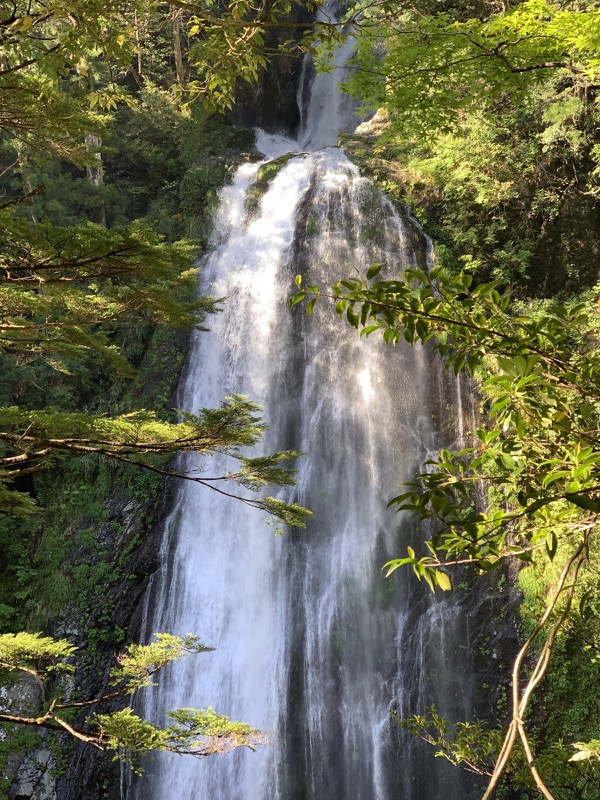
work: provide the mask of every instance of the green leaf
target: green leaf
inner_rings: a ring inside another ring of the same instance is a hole
[[[547,535],[545,541],[547,550],[550,560],[554,559],[557,550],[558,544],[558,539],[556,534],[554,531],[550,531]]]
[[[301,302],[306,298],[307,294],[306,290],[301,290],[288,299],[288,304],[290,308],[291,308]]]
[[[369,280],[379,274],[383,267],[383,264],[379,263],[374,263],[368,268],[367,273],[367,279]]]
[[[452,589],[452,582],[450,577],[447,573],[437,569],[436,576],[437,584],[443,591],[447,591]]]
[[[500,456],[502,463],[507,470],[513,471],[517,469],[518,465],[514,458],[505,452],[501,452]]]
[[[566,497],[567,501],[585,510],[596,513],[600,512],[600,502],[593,499],[590,496],[582,494],[567,494]]]
[[[431,590],[431,591],[435,591],[436,579],[435,572],[426,568],[423,572],[423,576],[425,579]]]
[[[525,511],[527,514],[531,514],[531,513],[547,504],[549,501],[549,499],[545,497],[541,498],[526,506]]]
[[[569,762],[576,762],[580,761],[589,760],[592,756],[592,752],[588,750],[580,750],[569,758]]]
[[[371,325],[364,328],[360,331],[360,336],[367,336],[374,332],[375,331],[380,330],[380,326],[378,325]]]

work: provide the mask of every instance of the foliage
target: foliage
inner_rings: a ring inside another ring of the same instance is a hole
[[[76,649],[64,640],[57,640],[37,634],[20,632],[15,634],[4,634],[0,636],[0,667],[11,670],[26,670],[35,664],[35,671],[45,674],[51,670],[66,671],[72,671],[72,665],[61,661],[72,655]]]
[[[239,81],[255,82],[273,54],[299,53],[298,43],[292,37],[272,47],[266,43],[266,32],[275,26],[295,27],[287,21],[295,4],[289,0],[275,0],[267,4],[246,0],[210,5],[177,0],[164,4],[146,0],[124,3],[119,0],[88,0],[37,2],[14,2],[0,13],[0,38],[4,61],[0,69],[1,127],[36,148],[82,163],[89,162],[90,151],[76,142],[77,131],[99,130],[96,109],[115,110],[120,102],[130,102],[126,76],[132,74],[138,87],[144,85],[146,63],[160,73],[166,64],[156,63],[156,49],[150,44],[177,20],[184,23],[186,38],[185,67],[192,72],[191,80],[168,81],[188,102],[199,98],[210,110],[231,108]],[[336,33],[336,25],[321,24],[324,32]],[[72,77],[67,92],[61,80],[66,74]],[[44,104],[35,103],[40,93],[44,98]],[[303,4],[313,9],[316,4],[311,2]]]
[[[126,651],[117,657],[118,666],[111,670],[112,685],[118,686],[123,684],[127,692],[134,692],[142,688],[153,684],[152,678],[155,672],[163,668],[169,662],[177,659],[182,651],[209,652],[214,649],[204,645],[195,637],[187,637],[184,643],[176,637],[166,634],[156,634],[156,641],[144,646],[136,644],[130,645]]]
[[[600,740],[594,739],[586,743],[578,742],[574,743],[574,746],[578,752],[571,756],[570,761],[585,761],[593,758],[600,759]]]
[[[198,243],[205,244],[217,188],[229,178],[225,158],[232,162],[254,142],[250,131],[234,132],[229,122],[200,108],[230,107],[239,81],[255,81],[268,53],[264,31],[290,10],[292,3],[172,4],[141,0],[16,2],[0,8],[0,195],[0,367],[3,377],[0,399],[0,569],[2,574],[1,629],[45,621],[75,595],[88,620],[86,659],[103,637],[122,642],[123,632],[111,628],[111,583],[132,578],[125,572],[126,552],[113,564],[97,545],[85,546],[90,527],[107,522],[104,504],[115,480],[141,503],[157,492],[158,481],[175,474],[263,510],[286,524],[302,524],[307,512],[299,506],[261,495],[267,483],[290,484],[294,474],[283,463],[300,455],[293,450],[253,459],[244,449],[257,443],[265,429],[256,406],[240,396],[224,400],[220,408],[179,415],[170,407],[169,396],[186,352],[172,330],[202,329],[206,315],[220,307],[216,299],[196,296]],[[56,698],[35,720],[11,720],[33,728],[52,728],[116,751],[126,745],[133,752],[158,747],[200,756],[262,742],[256,731],[205,709],[176,712],[166,733],[148,725],[127,710],[70,724],[74,710],[86,715],[97,702],[70,704]],[[52,656],[51,641],[33,635],[28,651],[16,646],[32,634],[12,634],[1,650],[5,667],[41,673],[47,662],[59,673],[73,666]],[[152,651],[128,650],[122,661],[119,686],[104,701],[117,699],[142,685],[154,671],[148,659],[162,663],[157,647],[179,656],[178,647],[162,638]],[[233,469],[219,476],[205,472],[199,459],[218,453],[232,458]],[[189,451],[185,474],[169,468],[169,460],[178,451]],[[65,565],[66,561],[92,550],[90,563]],[[243,488],[239,495],[229,490],[232,482]],[[220,83],[211,97],[208,81]],[[133,467],[148,477],[132,478]]]
[[[484,364],[492,369],[480,390],[494,428],[478,430],[479,445],[453,454],[445,450],[411,486],[411,490],[390,501],[399,510],[412,510],[440,525],[422,561],[413,556],[389,563],[390,571],[405,563],[424,566],[433,581],[440,568],[470,561],[486,572],[509,554],[528,562],[540,548],[553,556],[560,537],[575,541],[591,529],[600,507],[597,463],[600,459],[596,430],[599,354],[592,345],[593,323],[583,304],[567,306],[552,303],[539,315],[522,308],[516,316],[508,312],[510,295],[499,293],[497,284],[480,284],[469,292],[473,276],[464,273],[454,276],[435,266],[428,275],[415,268],[391,281],[376,280],[382,265],[372,266],[365,280],[360,277],[342,281],[332,288],[338,312],[365,336],[380,331],[386,343],[425,342],[445,357],[445,363],[457,373],[466,365],[472,372]],[[501,491],[505,508],[495,508],[492,515],[474,508],[477,486],[483,483]],[[319,288],[310,287],[295,294],[292,305],[312,293],[317,300]]]
[[[209,299],[185,300],[194,285],[197,271],[190,268],[193,251],[191,243],[181,242],[167,244],[143,225],[108,230],[93,224],[65,228],[17,219],[5,214],[0,221],[0,279],[2,320],[0,330],[2,349],[11,352],[48,354],[50,357],[94,347],[109,359],[112,351],[106,345],[107,335],[117,322],[141,320],[151,323],[188,327],[200,325],[206,312],[215,312],[215,302]]]
[[[412,206],[436,243],[438,255],[450,267],[476,269],[479,280],[497,279],[512,285],[520,296],[567,295],[594,284],[597,278],[589,251],[597,246],[598,212],[598,166],[597,41],[583,33],[598,28],[599,13],[594,3],[496,3],[485,0],[461,3],[436,3],[372,5],[352,20],[359,47],[352,84],[366,94],[367,104],[383,108],[385,121],[382,135],[374,144],[366,168],[387,192],[391,190]],[[500,56],[510,50],[519,51],[522,68],[545,64],[544,68],[512,73]],[[535,48],[562,48],[563,62],[552,63],[549,51],[536,63]],[[412,74],[402,81],[395,69]],[[585,76],[578,59],[588,60]],[[515,36],[502,35],[507,25]]]
[[[269,4],[259,3],[254,0],[232,0],[221,13],[212,11],[193,2],[174,2],[173,4],[191,12],[189,33],[192,37],[202,33],[202,37],[192,43],[189,53],[190,62],[197,68],[197,75],[187,86],[192,97],[201,95],[205,103],[211,108],[231,107],[235,94],[236,83],[240,77],[249,84],[258,80],[260,70],[266,67],[268,57],[274,53],[266,43],[265,33],[268,28],[283,23],[290,14],[294,4],[288,0],[275,0]],[[292,40],[288,40],[274,50],[277,54],[291,50],[297,53],[297,44]],[[315,4],[309,1],[306,6],[313,9]]]
[[[491,777],[497,757],[502,745],[502,732],[477,719],[470,722],[461,722],[451,725],[433,708],[429,708],[425,714],[397,720],[402,727],[436,748],[436,757],[441,757],[453,764],[485,778]],[[576,743],[577,753],[573,756],[573,749],[561,740],[544,749],[538,749],[537,759],[540,769],[553,796],[558,800],[593,800],[597,795],[600,778],[600,765],[590,761],[584,764],[598,742],[591,742],[587,745]],[[528,766],[526,755],[522,748],[517,746],[513,750],[505,771],[506,784],[523,797],[537,797],[539,793]]]
[[[383,104],[406,131],[427,135],[454,128],[463,114],[476,112],[482,107],[490,109],[499,98],[518,99],[521,105],[531,87],[546,79],[549,71],[558,70],[583,86],[596,86],[600,65],[600,15],[591,3],[589,8],[543,0],[524,0],[499,11],[493,4],[485,5],[479,15],[464,19],[461,4],[448,3],[447,9],[434,13],[423,12],[412,3],[358,3],[352,10],[351,22],[358,35],[358,54],[353,64],[356,77],[348,85],[368,105],[376,107]]]
[[[598,540],[591,537],[589,545],[589,559],[580,570],[570,612],[555,640],[550,663],[536,699],[532,722],[538,726],[537,738],[544,742],[555,742],[565,738],[569,743],[567,758],[575,755],[572,748],[581,745],[581,752],[594,756],[593,740],[597,738],[598,724],[596,710],[597,693],[595,689],[598,666],[598,638],[600,631],[598,624],[598,582],[597,578]],[[553,560],[539,558],[519,573],[519,585],[523,593],[523,599],[519,610],[526,634],[531,633],[542,610],[549,587],[554,586],[558,574],[564,563],[565,553],[561,547]],[[598,784],[600,777],[596,776],[596,795],[600,790]],[[588,792],[594,798],[592,782]],[[592,780],[588,774],[588,783]]]
[[[210,218],[215,206],[217,189],[230,179],[230,171],[240,158],[240,151],[252,150],[255,135],[248,129],[234,128],[224,116],[208,113],[198,104],[182,106],[173,96],[169,89],[154,84],[146,77],[146,82],[131,103],[121,105],[115,113],[115,120],[105,138],[106,149],[104,160],[110,180],[106,188],[117,187],[120,199],[127,197],[127,203],[123,211],[112,196],[107,199],[107,219],[122,223],[118,213],[124,213],[127,220],[142,218],[169,241],[191,236],[202,247],[207,245],[210,232]],[[43,197],[33,203],[35,207]]]
[[[137,88],[142,90],[141,102],[160,110],[155,123],[160,130],[170,126],[164,116],[177,120],[179,152],[189,138],[191,114],[186,114],[157,90],[144,69],[142,44],[151,29],[172,24],[163,7],[144,0],[124,5],[118,1],[66,4],[60,0],[45,3],[15,3],[0,13],[0,38],[4,49],[0,69],[0,97],[13,98],[3,106],[4,150],[18,153],[12,166],[21,172],[22,192],[0,207],[0,346],[16,376],[22,369],[40,372],[40,363],[56,373],[77,374],[93,353],[120,376],[135,374],[119,340],[123,330],[136,324],[201,327],[205,315],[218,309],[214,298],[193,298],[197,271],[190,266],[196,252],[190,242],[166,242],[141,223],[107,229],[94,224],[61,226],[38,221],[36,214],[51,207],[37,204],[35,197],[43,187],[28,190],[36,169],[48,170],[44,157],[57,156],[79,166],[102,166],[101,140],[111,119],[97,110],[116,110],[121,100],[135,110],[126,77],[133,70]],[[96,453],[134,463],[163,475],[171,473],[144,456],[174,453],[178,449],[205,452],[237,448],[257,441],[255,419],[242,422],[227,401],[211,421],[207,410],[195,422],[190,416],[180,424],[160,424],[151,413],[102,417],[67,407],[62,397],[56,410],[41,411],[48,398],[42,396],[40,405],[23,406],[3,408],[0,490],[5,513],[31,513],[32,499],[10,483],[54,461],[57,453]],[[217,11],[190,4],[171,4],[186,12],[192,41],[197,34],[202,43],[189,44],[187,57],[213,78],[221,73],[227,91],[208,85],[214,101],[223,106],[231,102],[237,79],[255,80],[264,61],[262,50],[264,26],[271,26],[291,10],[290,2],[276,2],[267,9],[239,0]],[[289,482],[289,473],[274,465],[296,453],[276,454],[273,464],[243,462],[240,472],[200,481],[219,491],[214,481],[239,479],[255,489],[271,480]],[[244,499],[286,521],[301,521],[302,510],[267,497],[263,500]],[[194,212],[201,215],[208,204],[204,196],[227,178],[223,162],[217,175],[201,186]],[[181,186],[201,168],[196,163],[168,165],[164,182],[185,171]],[[100,205],[108,198],[107,190],[94,187]],[[190,80],[188,94],[196,96],[204,90]],[[81,147],[81,131],[85,132],[89,147]],[[30,152],[38,153],[31,170]],[[245,437],[240,430],[243,424],[249,427]]]
[[[417,138],[407,140],[392,122],[367,157],[366,165],[385,191],[391,190],[415,207],[428,233],[435,239],[437,255],[450,268],[475,270],[479,281],[494,279],[511,284],[518,296],[568,295],[596,282],[597,275],[589,255],[597,240],[597,179],[592,152],[596,143],[598,104],[582,104],[573,88],[566,87],[557,80],[550,80],[529,96],[530,110],[525,110],[517,103],[506,103],[494,111],[464,116],[455,132],[440,134],[427,143]],[[573,102],[579,104],[580,112],[568,114]],[[353,142],[351,152],[358,150]]]
[[[144,687],[154,685],[154,677],[170,663],[186,655],[211,651],[194,636],[178,637],[167,634],[158,634],[150,645],[131,645],[117,658],[118,665],[111,671],[113,690],[104,695],[83,701],[70,701],[56,695],[35,717],[27,717],[14,713],[0,713],[0,722],[66,732],[76,739],[113,752],[127,763],[135,763],[136,756],[143,752],[160,750],[203,757],[216,753],[223,753],[240,746],[255,748],[264,743],[264,737],[245,723],[232,722],[226,717],[217,715],[212,709],[177,709],[169,713],[171,724],[166,728],[160,728],[143,720],[128,708],[87,717],[84,722],[72,721],[72,713],[128,698]],[[63,673],[72,670],[72,665],[61,660],[73,656],[76,649],[65,640],[54,640],[48,637],[21,633],[0,635],[0,665],[8,670],[32,674],[43,679],[51,669]]]
[[[350,142],[351,150],[363,148],[366,170],[387,190],[411,204],[435,241],[438,261],[448,269],[428,277],[414,270],[405,281],[378,281],[351,279],[334,287],[338,311],[365,335],[379,330],[390,343],[426,341],[458,371],[466,364],[481,384],[484,415],[475,446],[454,454],[443,451],[393,504],[431,521],[435,530],[424,554],[413,550],[386,565],[390,572],[405,563],[433,587],[449,588],[454,563],[474,563],[482,572],[494,568],[504,557],[517,557],[526,566],[519,579],[525,593],[522,609],[528,638],[513,670],[513,713],[503,745],[491,755],[490,788],[521,759],[525,772],[512,778],[518,790],[560,798],[597,797],[597,721],[591,691],[597,676],[597,589],[598,439],[597,270],[594,262],[598,225],[598,110],[600,14],[594,2],[426,2],[420,3],[355,3],[348,17],[359,44],[349,88],[369,105],[384,107],[385,129],[379,140]],[[540,683],[535,719],[540,737],[532,750],[523,721],[533,690]],[[472,757],[478,747],[458,730],[459,752]],[[574,747],[559,741],[564,734],[581,740]],[[306,287],[306,298],[313,304],[316,287]],[[591,770],[573,771],[579,758]],[[531,301],[552,295],[563,301]],[[378,279],[375,265],[368,279]]]

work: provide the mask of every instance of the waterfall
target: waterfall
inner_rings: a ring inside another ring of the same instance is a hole
[[[400,213],[333,144],[343,124],[325,113],[336,86],[324,80],[314,88],[299,142],[258,132],[258,147],[268,160],[282,153],[311,149],[287,160],[258,201],[248,201],[260,165],[244,165],[221,194],[214,247],[203,268],[203,292],[227,298],[225,311],[213,321],[211,332],[194,334],[187,372],[180,390],[179,406],[191,411],[217,404],[226,394],[243,393],[263,405],[269,429],[262,446],[267,453],[292,447],[303,451],[292,499],[314,510],[308,529],[275,536],[257,511],[182,481],[166,524],[161,566],[148,591],[144,636],[156,631],[198,634],[215,652],[187,658],[166,671],[160,690],[146,692],[144,715],[164,724],[163,710],[180,706],[214,707],[218,712],[249,723],[267,734],[270,745],[255,753],[241,751],[200,761],[167,754],[149,760],[144,777],[128,789],[128,797],[143,800],[428,800],[434,799],[464,800],[468,786],[396,727],[389,712],[417,713],[433,702],[444,712],[468,715],[470,689],[465,649],[464,617],[459,607],[434,597],[407,572],[385,580],[380,566],[403,551],[413,533],[408,522],[386,508],[386,503],[435,450],[449,442],[440,438],[439,377],[425,348],[388,347],[375,338],[361,338],[338,318],[327,301],[318,302],[312,319],[286,306],[295,273],[303,273],[322,286],[375,262],[383,262],[390,274],[427,260],[430,245],[408,213]],[[228,469],[217,456],[204,469],[211,475]]]

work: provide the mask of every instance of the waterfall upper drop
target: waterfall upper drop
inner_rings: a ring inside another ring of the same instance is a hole
[[[265,732],[271,744],[257,753],[240,752],[199,762],[163,753],[128,793],[138,800],[426,800],[438,797],[444,772],[410,766],[413,744],[407,744],[399,755],[397,727],[390,720],[390,708],[405,712],[414,699],[468,712],[468,683],[443,679],[455,644],[462,636],[463,618],[413,585],[410,577],[385,581],[380,566],[404,548],[409,526],[386,509],[386,503],[438,445],[435,396],[430,361],[424,349],[389,348],[377,341],[358,337],[322,302],[310,320],[286,307],[297,272],[324,287],[351,271],[382,261],[393,272],[427,260],[429,244],[409,215],[401,215],[335,146],[316,150],[352,124],[353,116],[328,116],[332,88],[315,85],[299,143],[260,133],[257,146],[270,158],[302,148],[317,151],[290,158],[279,170],[258,203],[250,203],[248,191],[257,180],[258,163],[240,167],[232,184],[222,190],[213,251],[203,267],[203,292],[227,298],[226,310],[216,318],[209,333],[194,334],[186,376],[180,389],[179,407],[193,411],[218,404],[223,396],[242,392],[263,405],[269,428],[264,444],[265,452],[293,448],[304,450],[293,498],[315,512],[306,531],[274,537],[255,510],[189,483],[180,486],[165,528],[161,567],[148,591],[145,637],[158,629],[183,635],[191,630],[216,649],[214,653],[187,659],[166,675],[160,691],[148,695],[145,714],[164,724],[164,708],[213,706],[219,713],[243,720]],[[464,798],[463,787],[456,781],[444,787],[444,800]]]
[[[340,92],[339,87],[344,75],[344,66],[354,50],[354,42],[349,38],[335,53],[331,65],[331,71],[320,73],[313,80],[310,86],[310,99],[306,113],[301,115],[301,126],[297,141],[303,150],[313,151],[329,146],[337,146],[339,133],[353,131],[361,120],[356,112],[356,104],[349,95]],[[300,99],[305,91],[306,71],[304,68],[299,93]]]

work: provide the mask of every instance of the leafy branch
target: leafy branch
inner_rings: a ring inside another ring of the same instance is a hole
[[[201,409],[197,415],[182,412],[182,422],[168,423],[158,420],[153,412],[142,411],[111,418],[56,411],[27,411],[16,408],[0,408],[0,439],[15,455],[0,456],[0,484],[46,467],[61,454],[84,454],[93,453],[163,475],[191,481],[265,512],[287,524],[303,526],[310,512],[295,503],[287,503],[272,497],[255,497],[233,493],[218,487],[217,482],[235,483],[257,493],[267,484],[292,485],[296,471],[280,466],[284,462],[300,457],[299,451],[284,451],[267,456],[248,458],[240,453],[240,448],[252,446],[260,440],[266,427],[258,415],[259,407],[239,394],[225,399],[219,409]],[[224,475],[203,477],[201,470],[184,470],[166,466],[156,461],[157,457],[169,457],[182,452],[205,456],[222,453],[237,461],[242,467]],[[9,492],[8,504],[12,503],[11,512],[18,513],[17,492]],[[5,507],[5,499],[0,492],[0,503]],[[22,512],[30,510],[27,504]]]
[[[472,276],[465,273],[453,276],[437,266],[429,274],[413,269],[391,280],[377,280],[383,265],[376,264],[362,277],[340,281],[327,293],[312,285],[298,291],[290,301],[291,306],[309,298],[306,312],[311,313],[319,296],[335,301],[337,313],[366,336],[379,332],[388,344],[425,342],[442,356],[446,365],[457,373],[464,367],[485,376],[479,389],[491,424],[476,431],[477,444],[453,454],[445,449],[389,504],[441,525],[428,543],[428,554],[418,559],[412,549],[407,558],[388,562],[388,571],[407,563],[421,576],[444,588],[450,588],[443,566],[466,559],[486,571],[511,554],[530,561],[531,547],[539,544],[542,530],[547,551],[552,558],[562,534],[587,531],[600,511],[600,439],[597,424],[600,354],[590,343],[591,322],[582,303],[567,307],[552,303],[543,314],[509,313],[509,294],[501,295],[496,282],[471,287]],[[477,491],[482,481],[500,492],[505,502],[481,509]]]
[[[167,713],[171,723],[165,728],[158,727],[140,718],[130,707],[105,713],[97,713],[81,722],[71,722],[69,712],[126,699],[143,688],[155,685],[155,679],[168,664],[185,656],[212,651],[192,634],[182,637],[159,633],[149,645],[132,644],[117,657],[117,665],[110,671],[114,690],[86,701],[71,701],[55,696],[36,717],[28,717],[14,713],[0,713],[0,723],[66,732],[74,738],[103,750],[108,750],[135,767],[136,756],[149,751],[167,751],[201,758],[243,746],[253,750],[266,743],[265,737],[258,731],[245,723],[231,721],[228,717],[218,715],[211,707],[204,709],[182,708]],[[50,673],[64,674],[73,671],[72,659],[77,649],[64,640],[57,640],[37,634],[20,633],[0,635],[0,668],[34,675],[43,685]]]

